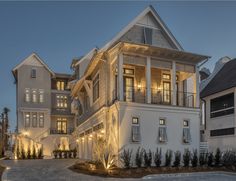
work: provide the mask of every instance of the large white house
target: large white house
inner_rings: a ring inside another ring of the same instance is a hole
[[[114,151],[117,155],[124,149],[132,149],[134,153],[138,147],[155,151],[157,147],[162,149],[164,153],[168,148],[174,151],[178,150],[182,152],[187,148],[191,150],[199,148],[200,132],[199,85],[199,80],[198,63],[208,59],[208,56],[187,52],[183,49],[152,6],[149,6],[143,11],[111,40],[106,45],[99,49],[97,48],[93,49],[78,61],[74,61],[72,65],[75,71],[76,79],[71,82],[71,93],[73,98],[72,107],[72,111],[76,114],[77,126],[74,135],[78,142],[79,152],[79,157],[86,159],[93,159],[93,149],[98,137],[102,137],[106,139],[109,145],[113,147]]]

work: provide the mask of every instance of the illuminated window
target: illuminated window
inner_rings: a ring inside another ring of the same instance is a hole
[[[37,113],[32,113],[32,127],[37,127]]]
[[[65,82],[63,81],[57,81],[57,90],[65,90]]]
[[[25,102],[30,102],[30,90],[31,89],[27,88],[25,90]]]
[[[137,117],[133,117],[132,120],[132,125],[131,129],[132,139],[133,142],[139,142],[140,140],[140,136],[141,138],[140,134],[140,130],[139,119]]]
[[[32,90],[32,102],[36,103],[37,101],[37,91],[36,90]]]
[[[44,102],[44,90],[40,89],[42,90],[39,90],[39,102],[42,103]]]
[[[171,77],[170,74],[164,74],[163,73],[162,78],[166,80],[170,80]]]
[[[39,127],[44,127],[44,114],[43,113],[39,113]]]
[[[165,125],[165,119],[159,119],[159,125]]]
[[[24,116],[25,122],[25,127],[30,127],[30,113],[25,113],[25,118]]]
[[[60,134],[66,134],[67,132],[67,119],[65,118],[57,118],[57,133]]]
[[[95,102],[99,97],[99,74],[98,74],[93,81],[93,102]]]
[[[184,128],[185,127],[189,127],[189,120],[184,120],[183,123]]]
[[[67,108],[68,105],[67,100],[68,102],[67,96],[61,95],[57,95],[56,98],[56,103],[58,108]]]

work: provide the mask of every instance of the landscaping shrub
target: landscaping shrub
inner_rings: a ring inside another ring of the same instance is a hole
[[[67,151],[63,151],[63,154],[64,158],[68,158]]]
[[[235,167],[236,159],[236,153],[232,151],[227,151],[223,153],[222,160],[222,164],[226,167],[230,167],[234,165]]]
[[[42,159],[43,157],[43,148],[41,147],[38,151],[37,159],[38,157],[38,159]]]
[[[58,150],[58,154],[60,159],[62,158],[62,151],[60,150]]]
[[[70,149],[68,152],[68,157],[71,158],[72,158],[72,151]]]
[[[191,154],[191,152],[187,149],[184,151],[183,158],[184,167],[188,167],[190,162]]]
[[[73,154],[73,158],[76,158],[77,154],[77,149],[75,148],[72,150]]]
[[[37,158],[35,146],[33,146],[32,158],[35,159]]]
[[[162,155],[161,147],[158,151],[158,148],[157,148],[155,153],[154,156],[154,162],[156,166],[156,167],[160,167],[161,163]]]
[[[127,149],[129,150],[124,149],[123,152],[124,153],[121,153],[120,157],[123,164],[125,168],[130,168],[131,164],[131,162],[132,150]]]
[[[145,167],[151,167],[152,161],[152,153],[150,149],[149,150],[147,153],[145,149],[144,151],[144,163]]]
[[[213,164],[214,157],[212,152],[210,152],[211,153],[208,153],[207,160],[207,164],[210,168]]]
[[[173,154],[172,150],[167,150],[165,156],[165,166],[170,166],[171,165],[172,157],[172,152]]]
[[[206,165],[207,161],[207,153],[200,153],[199,160],[199,165],[202,166]]]
[[[28,146],[27,153],[27,159],[31,159],[31,151],[30,146]]]
[[[217,148],[214,158],[215,166],[219,166],[221,162],[221,152],[219,148]]]
[[[197,149],[195,149],[194,151],[193,149],[193,154],[191,160],[192,167],[197,167],[198,163],[198,156]]]
[[[58,155],[58,150],[54,150],[53,153],[55,159],[57,159]]]
[[[176,151],[175,154],[175,159],[173,165],[175,167],[179,167],[180,166],[181,156],[181,152],[180,151]]]
[[[135,162],[136,166],[140,168],[142,166],[143,160],[143,150],[140,150],[140,146],[137,150],[135,158]]]

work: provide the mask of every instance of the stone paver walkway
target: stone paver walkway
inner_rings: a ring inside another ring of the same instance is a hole
[[[7,169],[4,173],[2,179],[4,181],[104,181],[102,180],[109,181],[130,181],[135,180],[168,181],[172,180],[179,181],[195,181],[199,180],[204,181],[236,181],[236,174],[232,174],[223,172],[211,173],[204,173],[182,174],[158,175],[147,176],[142,179],[128,179],[106,178],[98,177],[94,176],[90,176],[76,173],[68,169],[67,168],[73,164],[77,160],[69,159],[61,159],[63,160],[56,159],[56,160],[53,159],[49,160],[4,160],[0,161],[0,165],[1,164],[7,167]]]

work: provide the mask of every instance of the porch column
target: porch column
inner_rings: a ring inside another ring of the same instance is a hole
[[[123,55],[124,54],[120,53],[118,55],[118,97],[120,101],[123,101],[124,100],[124,96],[123,81]]]
[[[172,90],[171,95],[171,99],[172,105],[176,105],[176,93],[177,95],[176,90],[176,62],[174,61],[172,62],[171,77],[171,86]]]
[[[151,103],[151,59],[148,55],[146,63],[146,101],[147,103]]]
[[[195,90],[196,95],[195,98],[195,105],[198,109],[200,105],[200,98],[199,83],[199,70],[197,64],[195,67],[195,87],[196,85]]]

